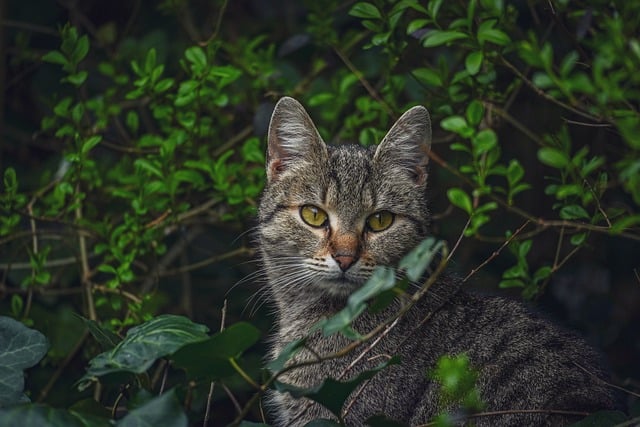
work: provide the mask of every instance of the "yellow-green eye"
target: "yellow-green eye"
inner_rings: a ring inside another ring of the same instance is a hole
[[[379,232],[385,230],[391,226],[394,220],[394,214],[388,211],[379,211],[369,216],[366,221],[367,226],[371,231],[375,232]]]
[[[300,215],[304,222],[313,227],[322,227],[328,225],[328,216],[326,212],[319,208],[315,206],[311,205],[305,205],[300,208]]]

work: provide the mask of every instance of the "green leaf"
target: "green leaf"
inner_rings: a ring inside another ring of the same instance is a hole
[[[497,144],[497,136],[492,129],[484,129],[473,136],[472,141],[473,151],[476,156],[483,154],[489,151],[494,148]]]
[[[611,229],[611,233],[616,234],[620,233],[629,228],[640,224],[640,214],[625,216],[620,219],[616,220],[612,225]]]
[[[365,381],[374,377],[377,373],[391,365],[400,363],[398,357],[393,357],[370,370],[364,371],[354,378],[343,382],[330,378],[325,379],[322,384],[308,389],[304,389],[277,381],[275,383],[275,388],[280,392],[288,392],[295,398],[305,397],[315,401],[324,406],[337,416],[339,416],[342,407],[349,396],[357,387]]]
[[[561,169],[565,168],[569,164],[569,160],[565,153],[555,148],[551,147],[544,147],[539,149],[537,155],[539,160],[543,163],[554,168]]]
[[[141,158],[138,158],[134,163],[137,168],[148,172],[149,174],[154,175],[160,178],[164,178],[164,176],[160,169],[153,163],[149,160]]]
[[[85,58],[89,51],[89,40],[87,35],[83,35],[83,36],[79,38],[72,52],[70,57],[70,61],[74,66],[78,64]]]
[[[46,427],[104,427],[113,426],[109,419],[96,417],[71,410],[59,409],[39,404],[29,404],[25,405],[19,405],[7,408],[0,409],[0,424],[4,427],[25,427],[29,426]]]
[[[371,427],[406,427],[406,424],[398,422],[392,419],[388,418],[385,415],[379,414],[371,417],[366,420],[365,424]]]
[[[462,209],[470,215],[472,214],[473,210],[472,202],[470,196],[463,190],[459,188],[450,188],[447,192],[448,200],[454,205]]]
[[[298,339],[291,342],[286,345],[275,359],[267,364],[267,368],[273,373],[277,373],[283,369],[288,361],[303,348],[306,341],[306,339]]]
[[[470,136],[474,131],[467,123],[464,117],[455,115],[446,118],[441,121],[441,127],[446,130],[456,133],[464,137]]]
[[[466,108],[466,118],[470,126],[477,126],[481,121],[483,117],[484,113],[484,108],[481,102],[477,100],[473,100]]]
[[[354,5],[349,12],[350,15],[355,17],[367,19],[381,19],[382,15],[376,6],[370,3],[366,2],[359,2]]]
[[[476,75],[479,71],[482,64],[483,58],[483,51],[475,51],[468,54],[465,59],[465,67],[467,71],[470,75]]]
[[[29,400],[23,395],[24,381],[24,375],[23,370],[36,365],[45,355],[49,347],[46,337],[37,330],[30,329],[20,322],[8,317],[0,316],[0,407],[12,405]]]
[[[573,204],[575,205],[570,205],[562,207],[559,214],[560,218],[568,220],[575,219],[588,219],[589,215],[585,209],[581,206]]]
[[[70,75],[66,77],[66,80],[70,82],[73,85],[77,87],[81,86],[86,80],[88,76],[88,72],[83,70],[76,73]]]
[[[44,55],[43,54],[42,60],[46,62],[62,65],[64,67],[68,67],[69,63],[68,59],[60,52],[55,50],[49,52]]]
[[[419,81],[425,84],[432,86],[438,87],[442,87],[443,81],[439,74],[435,71],[425,68],[418,68],[411,72],[414,77]]]
[[[482,45],[486,42],[490,42],[501,46],[505,46],[511,43],[511,39],[507,34],[500,30],[493,28],[496,22],[495,20],[490,20],[483,22],[479,25],[477,34],[478,42]]]
[[[579,246],[583,244],[585,241],[589,233],[583,232],[582,233],[578,233],[573,235],[570,240],[571,244],[575,246]]]
[[[411,252],[401,259],[399,263],[398,268],[405,271],[409,280],[416,282],[421,279],[424,272],[429,266],[436,255],[444,245],[444,241],[439,241],[432,237],[429,237],[416,246]]]
[[[453,31],[433,30],[424,37],[423,43],[423,47],[434,47],[443,45],[459,39],[465,39],[469,37],[466,34],[458,31]]]
[[[175,392],[171,390],[156,397],[147,402],[143,405],[132,410],[123,418],[115,423],[116,427],[146,427],[151,426],[174,427],[188,427],[188,419],[182,408],[182,407],[176,396]]]
[[[81,318],[87,327],[87,328],[91,334],[96,340],[100,345],[103,350],[110,350],[116,347],[122,340],[118,335],[109,330],[102,328],[96,321],[82,317]]]
[[[571,427],[612,427],[618,425],[625,425],[627,421],[629,421],[626,415],[620,411],[611,411],[607,410],[593,413],[580,421],[572,424]]]
[[[356,318],[366,309],[366,301],[394,287],[395,283],[395,273],[393,269],[386,267],[378,266],[364,285],[349,296],[346,307],[341,310],[330,318],[321,321],[314,327],[322,329],[324,335],[327,336],[339,332],[350,338],[354,339],[358,338],[358,334],[351,329],[351,325]]]
[[[185,55],[186,59],[194,65],[196,70],[201,71],[206,67],[207,63],[207,58],[205,53],[203,49],[199,46],[194,46],[189,48],[185,51]]]
[[[95,135],[90,137],[82,144],[81,151],[82,154],[85,155],[93,148],[102,141],[102,136],[100,135]]]
[[[171,357],[176,367],[184,369],[191,379],[200,379],[214,380],[230,376],[236,372],[228,360],[238,357],[259,340],[260,336],[260,331],[252,325],[246,322],[238,322],[205,340],[186,345],[174,353]]]
[[[100,376],[120,372],[126,372],[138,374],[143,373],[153,365],[157,359],[174,353],[185,345],[208,339],[206,326],[194,323],[185,317],[173,315],[162,315],[129,330],[124,340],[111,350],[100,354],[91,360],[87,372],[80,381],[80,388],[83,389]]]

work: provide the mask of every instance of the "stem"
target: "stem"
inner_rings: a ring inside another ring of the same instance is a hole
[[[90,270],[87,251],[86,237],[80,232],[78,236],[82,274],[81,282],[84,289],[89,319],[97,321],[97,317],[93,295],[92,284],[89,279],[90,275]],[[77,223],[81,222],[83,217],[81,204],[79,202],[75,210],[75,218]],[[76,195],[80,193],[79,183],[76,187]]]

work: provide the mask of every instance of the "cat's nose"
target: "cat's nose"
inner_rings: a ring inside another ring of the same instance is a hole
[[[357,257],[351,255],[337,254],[332,256],[336,262],[337,262],[340,268],[343,272],[347,271],[357,260]]]

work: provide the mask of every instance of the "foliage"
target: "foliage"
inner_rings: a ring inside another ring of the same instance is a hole
[[[638,2],[548,2],[373,0],[345,4],[335,0],[292,2],[273,8],[249,2],[166,0],[150,7],[139,0],[118,3],[106,14],[97,1],[51,3],[39,1],[9,6],[6,81],[0,200],[0,312],[34,329],[0,316],[0,326],[21,339],[13,343],[28,355],[15,364],[9,352],[0,353],[0,367],[12,371],[0,388],[2,406],[33,399],[35,403],[1,409],[2,424],[13,425],[27,417],[47,425],[93,425],[140,423],[156,415],[171,424],[262,420],[256,401],[268,386],[289,389],[277,381],[291,357],[305,345],[305,339],[289,344],[278,359],[262,370],[260,341],[268,318],[239,322],[244,303],[242,290],[226,293],[245,271],[226,272],[255,252],[242,232],[251,228],[264,178],[264,139],[272,106],[280,95],[295,96],[308,106],[325,140],[377,144],[398,114],[411,105],[424,104],[431,111],[434,136],[430,182],[436,231],[455,243],[449,255],[443,242],[428,239],[399,265],[411,280],[421,277],[430,263],[444,266],[452,257],[465,282],[480,278],[533,300],[562,295],[562,273],[584,273],[596,283],[580,287],[569,300],[560,301],[565,316],[618,354],[614,367],[620,378],[640,375],[626,360],[637,360],[637,332],[627,325],[639,320],[637,243],[640,238],[640,40],[637,35],[640,13]],[[383,329],[361,336],[350,325],[362,311],[379,309],[404,290],[407,282],[396,282],[392,268],[380,268],[368,284],[352,295],[346,308],[318,326],[326,334],[340,333],[356,342],[370,339]],[[473,376],[460,356],[442,360],[434,375],[442,379],[459,372],[461,390],[443,388],[443,399],[473,396]],[[351,384],[328,381],[317,390],[294,391],[326,402],[339,417],[340,402],[322,396],[348,396]],[[615,285],[600,282],[586,269],[600,264]],[[381,417],[370,425],[395,425]],[[231,395],[241,408],[231,412]],[[607,425],[596,415],[594,425]]]

